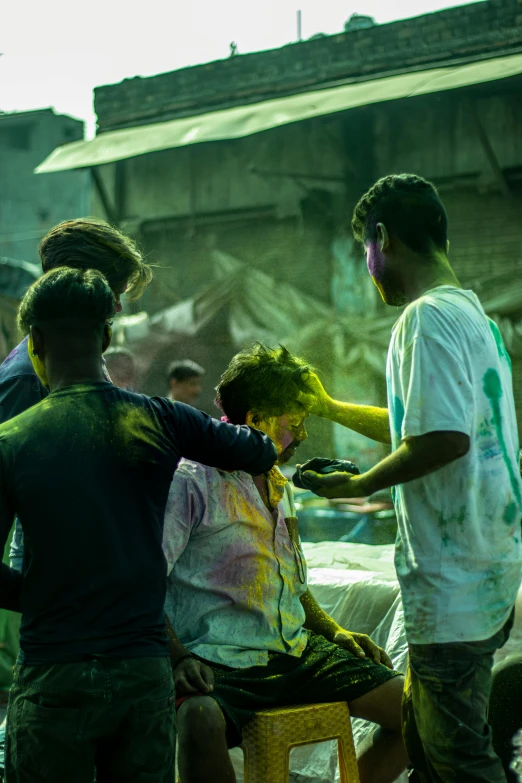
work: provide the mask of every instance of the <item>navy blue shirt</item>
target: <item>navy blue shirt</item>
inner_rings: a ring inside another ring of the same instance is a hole
[[[167,655],[164,613],[166,586],[166,563],[162,548],[163,521],[168,492],[180,456],[225,470],[243,470],[256,474],[269,470],[277,458],[275,446],[267,436],[248,427],[226,424],[182,403],[131,393],[104,382],[95,384],[78,384],[52,393],[35,406],[0,426],[0,547],[4,548],[15,514],[19,517],[24,532],[25,546],[23,576],[3,565],[0,572],[0,607],[22,611],[21,650],[26,663],[73,661],[98,656],[121,658]]]
[[[28,337],[26,337],[9,355],[0,366],[0,423],[5,422],[36,404],[46,397],[48,392],[41,383],[34,370],[28,351]]]

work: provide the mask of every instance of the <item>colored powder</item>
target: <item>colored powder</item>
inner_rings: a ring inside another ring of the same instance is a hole
[[[508,455],[502,427],[502,414],[500,404],[500,400],[503,394],[502,386],[498,373],[495,369],[491,368],[486,371],[483,380],[483,389],[490,402],[492,410],[492,420],[501,449],[501,452],[509,474],[512,490],[518,502],[519,508],[522,502],[519,483],[511,461]],[[506,514],[503,515],[505,520]]]
[[[385,259],[379,247],[377,242],[372,242],[368,244],[366,252],[367,266],[370,274],[376,285],[382,280],[385,264]]]
[[[394,429],[396,436],[400,441],[402,437],[402,427],[405,413],[403,404],[401,400],[395,395],[393,405],[393,415]]]
[[[488,318],[490,329],[496,342],[499,358],[505,358],[511,369],[512,367],[511,359],[506,349],[499,329],[496,323]]]

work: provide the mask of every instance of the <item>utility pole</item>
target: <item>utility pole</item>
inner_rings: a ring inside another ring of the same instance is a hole
[[[302,14],[301,10],[297,10],[297,38],[298,42],[302,41]]]

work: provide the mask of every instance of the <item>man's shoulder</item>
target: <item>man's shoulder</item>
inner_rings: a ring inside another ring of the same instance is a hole
[[[181,458],[178,464],[174,478],[183,481],[189,480],[199,484],[212,484],[226,482],[234,483],[234,478],[240,475],[244,475],[242,471],[226,472],[215,467],[211,467],[186,458]]]
[[[4,445],[9,441],[12,444],[26,442],[26,437],[33,434],[35,424],[43,413],[42,406],[47,402],[47,398],[39,401],[17,414],[1,422],[0,423],[0,439]]]
[[[171,494],[180,490],[182,486],[189,484],[206,494],[211,494],[216,491],[218,487],[228,484],[238,489],[248,475],[242,471],[235,471],[231,472],[221,470],[215,467],[211,467],[185,458],[181,458],[175,472],[171,488]]]
[[[33,376],[37,380],[36,374],[32,365],[28,350],[28,339],[27,337],[18,345],[17,345],[0,365],[0,385],[9,379],[23,375]]]
[[[487,322],[487,318],[478,300],[472,292],[452,287],[444,287],[426,293],[408,305],[402,314],[395,327],[395,338],[416,337],[424,337],[438,339],[442,339],[455,330],[459,331],[465,328],[465,323],[479,322],[484,326]]]

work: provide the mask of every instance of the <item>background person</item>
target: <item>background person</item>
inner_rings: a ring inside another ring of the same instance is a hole
[[[190,360],[180,360],[172,362],[168,371],[169,399],[181,402],[194,406],[196,403],[202,391],[203,377],[206,371],[198,364]]]
[[[181,455],[230,470],[241,468],[257,473],[271,468],[277,453],[269,438],[246,427],[232,427],[182,404],[127,392],[106,381],[100,356],[110,343],[110,322],[116,301],[104,277],[98,271],[58,268],[44,275],[28,290],[19,308],[19,325],[31,339],[32,355],[51,393],[42,401],[0,427],[0,546],[4,547],[15,513],[19,517],[25,539],[23,575],[2,564],[0,571],[0,605],[22,613],[20,661],[16,664],[7,717],[6,779],[11,783],[30,783],[43,778],[50,783],[92,783],[96,765],[98,783],[142,782],[171,783],[174,747],[173,687],[164,617],[166,564],[162,549],[163,521],[169,486]]]
[[[123,293],[131,300],[140,298],[152,278],[152,270],[144,261],[141,253],[135,242],[117,229],[102,220],[94,218],[81,218],[63,222],[52,228],[42,240],[39,249],[43,273],[62,266],[82,269],[97,269],[105,276],[115,297],[116,313],[122,310],[120,298]],[[21,413],[47,396],[48,389],[38,376],[29,355],[27,335],[0,366],[0,424]],[[12,680],[12,669],[19,647],[18,616],[1,610],[0,624],[4,629],[2,639],[5,645],[0,651],[0,688],[8,689]],[[21,527],[16,523],[11,537],[11,565],[22,570],[23,537]]]
[[[108,373],[113,383],[117,386],[128,391],[136,391],[136,365],[134,355],[129,349],[122,347],[110,347],[103,356]]]
[[[502,765],[493,748],[487,717],[494,652],[506,642],[513,620],[513,609],[522,576],[520,521],[522,510],[522,486],[518,465],[519,450],[510,360],[496,324],[488,318],[474,292],[462,289],[448,261],[447,215],[433,185],[414,175],[396,175],[379,180],[359,202],[353,216],[354,236],[365,244],[369,272],[387,305],[408,305],[393,329],[387,364],[388,410],[333,402],[315,377],[308,378],[313,397],[305,401],[312,411],[382,442],[391,442],[393,453],[363,475],[347,478],[345,474],[315,476],[317,493],[326,497],[361,497],[393,486],[398,528],[395,563],[402,594],[410,659],[405,705],[405,732],[411,760],[431,781],[506,783]],[[423,749],[407,740],[418,733]]]

